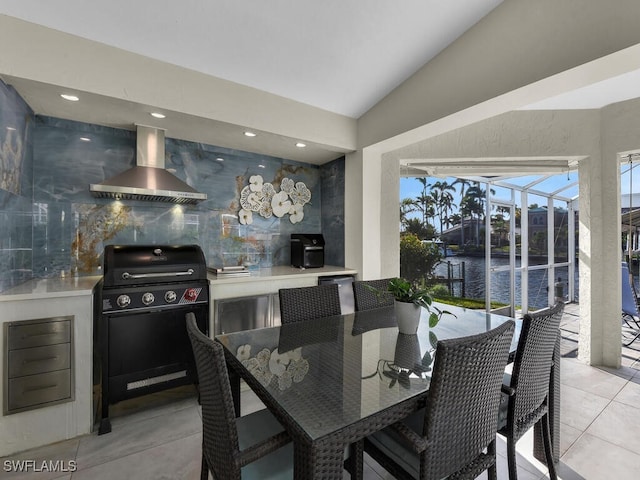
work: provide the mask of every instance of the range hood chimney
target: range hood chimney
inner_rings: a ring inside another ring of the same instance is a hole
[[[98,184],[90,184],[90,190],[95,197],[102,198],[156,201],[191,204],[207,199],[207,195],[199,192],[165,169],[165,130],[142,125],[136,125],[137,131],[136,166]]]

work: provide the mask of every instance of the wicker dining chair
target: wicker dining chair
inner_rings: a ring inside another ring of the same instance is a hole
[[[231,389],[222,346],[200,332],[193,313],[187,313],[186,318],[186,326],[195,357],[198,376],[203,429],[201,480],[208,479],[209,470],[215,479],[222,480],[249,478],[271,479],[276,478],[293,478],[293,450],[290,437],[283,429],[280,423],[265,408],[249,415],[236,418],[233,403]]]
[[[507,438],[507,455],[510,480],[517,480],[516,443],[536,422],[541,421],[543,441],[546,462],[549,470],[549,476],[552,480],[557,478],[552,451],[549,416],[549,389],[554,350],[559,331],[559,326],[564,308],[564,302],[558,302],[553,306],[531,314],[524,314],[523,322],[511,375],[505,375],[498,424],[498,432]]]
[[[502,380],[515,327],[514,321],[510,320],[487,332],[476,335],[439,341],[436,348],[434,367],[425,407],[404,420],[366,438],[364,442],[364,450],[396,478],[432,480],[446,478],[473,479],[487,469],[489,479],[496,479],[496,433]]]
[[[390,278],[385,279],[369,280],[354,281],[353,286],[355,305],[355,311],[364,311],[394,305],[394,298],[392,294],[387,292]],[[372,287],[380,293],[371,290]]]
[[[281,323],[285,324],[305,320],[327,317],[337,315],[341,315],[341,309],[338,285],[333,283],[307,287],[279,289],[279,294]]]

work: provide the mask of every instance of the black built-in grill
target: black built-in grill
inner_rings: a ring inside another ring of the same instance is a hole
[[[104,249],[104,277],[96,292],[95,349],[101,367],[95,371],[101,377],[94,383],[102,388],[99,396],[100,434],[110,432],[109,406],[123,400],[178,386],[197,382],[195,364],[185,325],[185,313],[194,312],[200,330],[208,334],[209,298],[206,263],[202,250],[196,245],[166,246],[147,246],[139,245],[111,246]]]

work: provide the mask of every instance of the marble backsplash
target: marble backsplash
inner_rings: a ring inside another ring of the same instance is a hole
[[[210,266],[245,264],[255,268],[289,264],[289,239],[291,233],[324,233],[327,245],[326,264],[344,265],[344,157],[319,167],[299,162],[170,138],[166,138],[166,168],[196,189],[207,194],[208,199],[196,205],[184,205],[139,201],[117,201],[92,197],[88,188],[90,183],[99,183],[135,165],[135,132],[60,119],[33,115],[22,101],[22,119],[26,148],[20,174],[21,193],[0,189],[0,217],[3,226],[0,233],[0,292],[28,278],[68,275],[92,275],[100,272],[102,252],[105,244],[200,244]],[[290,223],[289,216],[265,218],[255,214],[251,225],[241,225],[237,218],[240,191],[249,181],[249,176],[258,174],[278,188],[283,178],[304,182],[312,193],[311,202],[304,206],[304,219],[298,224]],[[0,129],[13,120],[4,105],[20,105],[21,99],[6,95],[11,89],[0,84]],[[21,248],[9,255],[14,246]]]
[[[32,205],[33,136],[34,124],[33,112],[12,87],[6,85],[0,80],[0,292],[32,278],[32,226],[33,222]]]

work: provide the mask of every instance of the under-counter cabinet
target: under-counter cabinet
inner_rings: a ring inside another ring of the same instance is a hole
[[[285,266],[279,266],[252,272],[249,276],[226,278],[219,278],[212,274],[209,278],[210,283],[211,317],[210,332],[215,335],[237,331],[280,325],[279,289],[314,286],[326,281],[338,283],[351,294],[351,283],[346,282],[347,277],[351,282],[357,271],[343,267],[327,266],[316,268],[302,269]],[[354,311],[352,306],[343,313]],[[338,277],[342,282],[336,280]]]
[[[5,353],[4,358],[4,386],[3,413],[6,415],[74,400],[73,341],[73,316],[57,317],[9,322],[4,324]]]

